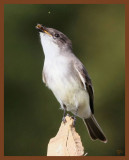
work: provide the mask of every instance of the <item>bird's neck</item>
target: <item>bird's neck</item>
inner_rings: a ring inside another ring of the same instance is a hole
[[[45,42],[45,44],[43,40],[43,43],[41,40],[42,47],[44,52],[45,58],[46,59],[51,59],[56,58],[56,56],[60,55],[61,50],[60,49],[56,44],[49,42]]]

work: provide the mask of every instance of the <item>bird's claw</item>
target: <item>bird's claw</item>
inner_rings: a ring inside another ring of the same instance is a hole
[[[66,120],[64,116],[62,119],[63,123],[66,123]]]
[[[73,127],[75,127],[76,121],[76,116],[71,117],[73,118]]]

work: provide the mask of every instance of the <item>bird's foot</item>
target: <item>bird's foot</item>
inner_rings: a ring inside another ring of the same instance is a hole
[[[73,118],[73,127],[75,127],[76,121],[76,116],[71,117]]]
[[[63,123],[66,123],[66,120],[64,116],[63,117],[62,119]]]

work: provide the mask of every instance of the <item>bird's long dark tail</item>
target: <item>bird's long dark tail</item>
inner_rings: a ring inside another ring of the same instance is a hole
[[[90,135],[90,136],[92,139],[93,140],[99,139],[101,141],[105,143],[107,142],[107,139],[99,125],[96,120],[93,114],[91,117],[87,119],[83,119],[86,126]]]

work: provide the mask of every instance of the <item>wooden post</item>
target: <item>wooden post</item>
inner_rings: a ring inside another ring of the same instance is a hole
[[[65,123],[63,122],[62,122],[58,132],[56,136],[54,138],[50,139],[48,146],[47,155],[48,156],[83,156],[84,154],[84,147],[82,145],[81,139],[78,133],[76,132],[74,127],[73,126],[73,118],[72,118],[68,116],[65,117],[66,121]]]

